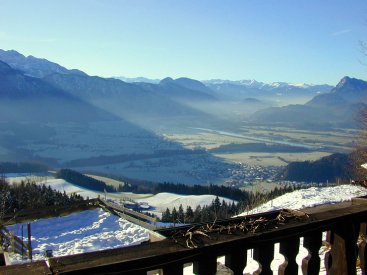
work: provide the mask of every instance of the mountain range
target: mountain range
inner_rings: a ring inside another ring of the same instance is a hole
[[[101,120],[110,120],[115,118],[106,112],[60,89],[58,89],[41,79],[29,76],[18,70],[12,68],[4,62],[0,61],[0,116],[2,121],[35,121],[39,122],[62,121],[78,121]]]
[[[357,79],[349,77],[345,77],[328,93],[317,95],[305,104],[292,105],[270,108],[256,112],[250,118],[252,122],[256,123],[279,124],[285,124],[300,128],[325,129],[332,127],[358,127],[359,123],[358,117],[360,110],[367,107],[367,82]]]
[[[89,75],[76,69],[70,70],[50,61],[31,56],[27,57],[13,50],[9,51],[0,50],[0,85],[2,102],[12,100],[19,105],[5,104],[0,112],[3,118],[14,118],[36,120],[40,118],[55,119],[79,119],[88,118],[93,120],[126,119],[134,123],[154,128],[166,124],[171,124],[191,126],[195,124],[207,125],[215,121],[221,125],[225,119],[237,120],[260,124],[285,125],[303,128],[342,127],[356,126],[356,115],[359,109],[365,107],[367,88],[367,82],[345,76],[335,88],[327,85],[293,84],[281,82],[268,84],[252,80],[231,81],[227,80],[216,80],[200,81],[184,77],[175,79],[168,77],[159,81],[137,82],[128,83],[115,78],[103,78]],[[289,101],[295,100],[304,104],[285,105]],[[16,108],[17,115],[13,114]]]

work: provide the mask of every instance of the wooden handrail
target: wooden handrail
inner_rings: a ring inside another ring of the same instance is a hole
[[[235,275],[242,274],[247,262],[246,253],[248,249],[253,249],[255,258],[259,263],[260,267],[258,272],[262,274],[272,274],[270,264],[273,259],[274,243],[279,243],[281,253],[285,256],[286,260],[279,268],[279,274],[296,275],[299,268],[295,260],[299,247],[300,238],[303,237],[303,247],[307,249],[309,253],[302,262],[302,269],[305,274],[320,274],[320,263],[325,262],[317,255],[321,245],[323,231],[328,233],[331,249],[328,255],[326,270],[330,274],[356,274],[356,261],[358,257],[362,272],[366,272],[366,239],[357,237],[366,234],[367,210],[367,200],[362,198],[348,203],[342,203],[302,210],[303,215],[297,216],[291,211],[279,211],[218,221],[217,225],[220,230],[215,230],[213,223],[207,224],[208,232],[199,231],[205,228],[205,224],[198,224],[193,227],[187,227],[159,230],[160,233],[166,234],[167,239],[158,242],[148,243],[130,247],[113,249],[76,255],[53,258],[49,259],[50,270],[55,274],[146,274],[150,271],[160,269],[165,274],[183,274],[183,266],[187,263],[193,263],[194,272],[201,275],[214,275],[217,267],[217,257],[225,255],[225,265],[231,269]],[[188,241],[191,237],[194,241],[192,246]],[[236,227],[235,224],[242,224],[242,227]]]
[[[198,233],[198,248],[190,248],[184,245],[186,240],[180,241],[173,235],[183,228],[166,229],[168,239],[154,243],[144,244],[137,246],[89,253],[82,255],[68,256],[50,259],[50,265],[57,274],[102,274],[114,271],[120,274],[145,274],[151,270],[162,269],[164,274],[182,274],[183,264],[193,262],[194,271],[201,275],[211,275],[216,273],[216,258],[225,255],[226,265],[232,269],[235,274],[241,274],[246,264],[246,251],[254,248],[254,258],[259,261],[261,274],[273,274],[269,267],[273,257],[272,253],[275,243],[280,243],[280,250],[287,259],[287,263],[282,264],[279,270],[281,274],[297,274],[298,268],[295,258],[297,254],[300,236],[304,238],[304,247],[308,249],[309,254],[303,261],[302,269],[309,274],[319,274],[320,262],[318,251],[321,245],[321,236],[323,231],[329,231],[333,238],[331,245],[332,265],[327,269],[330,274],[355,274],[357,254],[350,251],[357,251],[357,234],[360,224],[367,222],[367,203],[363,200],[357,202],[344,203],[303,210],[306,219],[296,219],[284,224],[279,224],[263,231],[241,234],[237,231],[231,234],[221,233],[207,234],[208,238]],[[267,214],[252,215],[254,219],[263,217],[269,218],[281,212],[277,211]],[[227,225],[242,220],[249,220],[249,216],[227,220]],[[359,252],[359,257],[366,257],[364,250]],[[365,271],[365,260],[362,264],[361,268]],[[220,221],[224,225],[226,221]],[[159,230],[161,234],[165,230]]]

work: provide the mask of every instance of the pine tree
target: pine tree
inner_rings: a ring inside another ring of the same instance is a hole
[[[190,223],[194,222],[194,213],[191,207],[192,206],[187,206],[185,214],[185,223]]]
[[[185,223],[185,216],[184,211],[182,205],[183,204],[180,204],[178,212],[178,216],[177,219],[179,223]]]
[[[171,219],[173,223],[177,223],[178,218],[178,214],[176,208],[174,207],[171,213],[171,215],[172,219]]]
[[[167,208],[165,212],[162,213],[162,222],[172,222],[172,218],[169,208]]]

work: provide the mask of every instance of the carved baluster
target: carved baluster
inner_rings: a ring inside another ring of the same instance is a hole
[[[259,270],[255,271],[254,275],[255,274],[257,274],[261,272],[262,275],[268,275],[268,274],[272,275],[273,273],[270,266],[274,256],[274,245],[272,242],[271,244],[267,244],[261,245],[258,247],[254,249],[254,254],[253,258],[259,263]]]
[[[207,255],[203,255],[197,260],[193,262],[193,270],[194,274],[207,275],[211,275],[216,274],[217,266],[217,256],[208,254]]]
[[[225,265],[233,271],[234,275],[242,275],[247,261],[247,248],[237,247],[233,249],[231,253],[226,255],[225,258]]]
[[[332,263],[330,269],[328,270],[330,275],[337,274],[347,274],[351,275],[356,274],[357,245],[356,244],[359,231],[355,229],[360,227],[351,222],[345,222],[337,226],[332,230],[332,236],[333,234],[331,251]]]
[[[308,251],[308,256],[302,260],[302,270],[303,274],[312,275],[318,275],[320,271],[320,264],[321,260],[319,256],[319,251],[322,244],[322,232],[317,232],[304,236],[304,240],[303,245]]]
[[[298,274],[298,266],[296,261],[296,257],[299,251],[299,248],[300,242],[299,238],[292,238],[282,241],[280,244],[279,252],[285,257],[285,262],[279,266],[278,274],[290,275],[294,275]]]
[[[330,269],[332,265],[332,259],[331,250],[333,242],[333,239],[334,235],[330,232],[332,231],[327,231],[326,234],[325,246],[329,246],[329,249],[325,252],[324,257],[324,266],[326,271]]]
[[[362,274],[366,274],[367,255],[366,232],[366,223],[362,223],[360,226],[360,229],[361,239],[358,245],[358,252],[360,261],[360,265],[362,272]]]

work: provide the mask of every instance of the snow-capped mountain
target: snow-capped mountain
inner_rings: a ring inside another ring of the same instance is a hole
[[[266,83],[254,80],[235,80],[237,81],[229,80],[214,79],[208,80],[201,81],[209,87],[216,89],[214,90],[224,89],[225,87],[236,86],[240,86],[244,89],[245,88],[257,89],[261,91],[272,91],[279,92],[280,90],[284,92],[288,91],[292,92],[296,92],[297,90],[302,91],[302,90],[307,91],[311,93],[320,93],[329,92],[333,87],[329,85],[325,84],[316,84],[296,83],[278,82]]]
[[[7,51],[0,49],[0,60],[6,63],[15,69],[24,72],[26,75],[38,78],[42,78],[48,75],[55,73],[61,74],[65,74],[86,75],[85,73],[79,70],[74,69],[70,70],[53,62],[41,58],[37,58],[33,56],[25,56],[16,51],[12,50]]]

